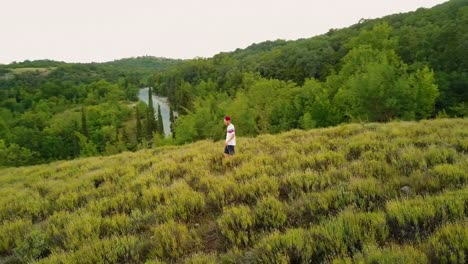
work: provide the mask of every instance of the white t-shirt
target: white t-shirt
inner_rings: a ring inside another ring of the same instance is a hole
[[[235,146],[236,144],[235,128],[233,124],[231,124],[227,127],[226,140],[227,145],[230,145]],[[231,141],[229,142],[228,143],[228,139],[232,134],[234,135]]]

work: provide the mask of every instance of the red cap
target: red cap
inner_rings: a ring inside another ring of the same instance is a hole
[[[225,116],[225,118],[223,118],[227,121],[230,121],[231,119],[231,117],[229,116]]]

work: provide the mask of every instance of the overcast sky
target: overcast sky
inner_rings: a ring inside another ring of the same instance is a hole
[[[103,0],[0,0],[0,63],[7,63],[29,59],[49,59],[73,62],[107,61],[127,57],[147,55],[174,58],[210,57],[222,51],[230,51],[267,40],[306,38],[327,32],[331,28],[340,28],[349,26],[358,22],[360,18],[375,18],[396,13],[412,11],[420,7],[431,7],[447,0],[292,0],[284,1],[268,0]]]

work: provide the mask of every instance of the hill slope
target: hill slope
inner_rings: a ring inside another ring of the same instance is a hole
[[[143,263],[183,262],[188,263],[229,263],[262,262],[293,263],[333,261],[347,263],[352,260],[383,260],[396,263],[440,262],[449,259],[462,264],[466,259],[468,232],[468,133],[468,118],[414,122],[397,122],[385,124],[350,124],[332,128],[306,131],[293,131],[282,134],[238,139],[238,153],[232,159],[222,160],[222,142],[201,141],[194,144],[128,153],[107,157],[97,157],[30,167],[0,169],[0,260],[12,262],[37,260],[41,263]]]

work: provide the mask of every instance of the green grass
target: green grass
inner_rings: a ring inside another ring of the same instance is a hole
[[[292,131],[277,135],[263,135],[256,138],[239,138],[235,156],[227,161],[222,158],[223,142],[202,141],[184,146],[174,146],[104,157],[96,157],[29,167],[0,169],[0,262],[81,263],[381,263],[466,263],[468,256],[468,119],[439,119],[419,122],[394,122],[386,124],[352,124],[307,131]]]

